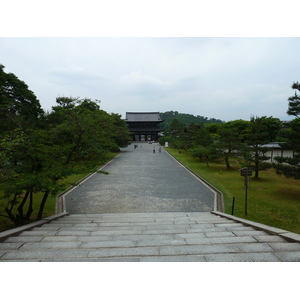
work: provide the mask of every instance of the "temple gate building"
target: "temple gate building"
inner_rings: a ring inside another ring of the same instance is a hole
[[[164,121],[160,117],[159,112],[126,112],[126,118],[125,120],[128,126],[129,131],[131,132],[131,136],[133,141],[153,141],[151,140],[158,141],[159,133],[163,130],[159,126],[159,124]]]

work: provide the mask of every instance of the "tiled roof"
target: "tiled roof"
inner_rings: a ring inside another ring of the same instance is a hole
[[[125,121],[128,122],[160,122],[164,121],[160,118],[160,116],[159,112],[126,112],[126,117]]]

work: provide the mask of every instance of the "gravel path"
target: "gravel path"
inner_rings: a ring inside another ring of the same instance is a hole
[[[122,150],[120,155],[101,170],[109,172],[109,175],[99,174],[95,174],[83,183],[65,195],[66,209],[70,214],[109,213],[156,212],[204,212],[213,211],[214,205],[215,193],[176,161],[163,148],[160,154],[158,150],[160,146],[159,144],[137,143],[138,147],[136,150],[133,144]],[[155,146],[155,153],[152,152]]]

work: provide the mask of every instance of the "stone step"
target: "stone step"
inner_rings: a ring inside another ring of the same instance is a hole
[[[274,234],[226,217],[209,213],[130,213],[122,214],[69,215],[23,232],[16,236],[7,237],[0,245],[0,261],[204,261],[300,261],[300,243],[293,241],[289,241],[278,234]]]

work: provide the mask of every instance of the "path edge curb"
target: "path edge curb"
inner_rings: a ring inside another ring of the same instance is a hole
[[[99,171],[110,163],[118,157],[119,157],[121,153],[120,153],[115,156],[115,157],[99,167],[98,170],[87,175],[78,181],[75,185],[71,186],[59,194],[56,199],[56,214],[65,213],[67,213],[66,205],[64,196],[72,190],[78,187],[82,183],[94,175]]]
[[[271,234],[280,236],[291,242],[300,242],[300,234],[295,233],[282,229],[263,224],[238,217],[214,210],[215,211],[211,211],[211,213],[240,223],[251,226],[251,227],[265,231]]]
[[[224,204],[223,193],[216,188],[210,183],[203,178],[188,167],[181,162],[175,157],[166,150],[165,150],[168,154],[182,166],[190,172],[195,176],[201,181],[211,188],[216,194],[216,201],[214,211],[224,212],[225,211]]]
[[[0,233],[0,242],[2,242],[9,237],[15,236],[18,235],[24,231],[33,229],[35,227],[39,227],[52,221],[68,215],[70,214],[66,212],[62,212],[64,213],[60,213],[47,217],[46,217],[38,221],[32,222],[28,224],[24,225],[11,229],[1,232]]]

